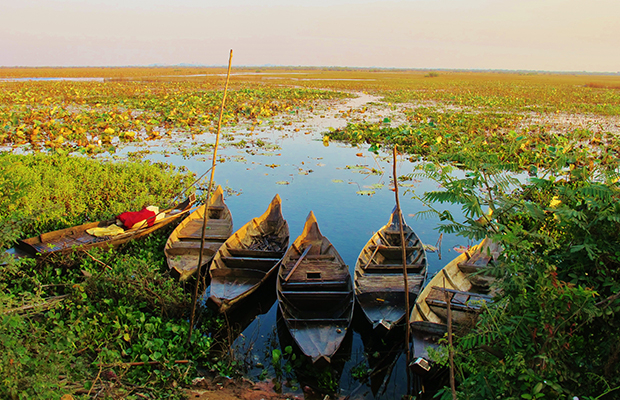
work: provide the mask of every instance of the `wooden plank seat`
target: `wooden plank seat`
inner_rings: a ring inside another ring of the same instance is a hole
[[[289,282],[318,282],[341,281],[345,280],[349,278],[349,271],[336,262],[331,263],[321,262],[308,262],[303,259],[301,263],[288,279]],[[288,275],[289,271],[291,271],[295,263],[288,262],[282,272],[285,277]]]
[[[230,235],[230,223],[223,220],[209,219],[207,223],[207,228],[205,232],[205,237],[207,237],[211,240],[215,239],[220,240],[220,239],[225,241]],[[195,239],[200,240],[202,235],[202,227],[203,225],[202,220],[193,220],[188,222],[186,226],[182,228],[178,234],[178,239]]]
[[[254,269],[265,270],[269,269],[275,265],[281,258],[266,258],[244,257],[221,257],[221,260],[225,263],[228,268],[250,268]]]
[[[390,291],[398,292],[404,290],[404,281],[402,273],[401,274],[379,275],[357,277],[357,291],[366,292],[392,292]],[[409,291],[416,293],[420,290],[424,279],[422,276],[419,275],[407,276],[408,287]]]
[[[265,258],[276,258],[280,259],[283,256],[284,252],[273,251],[265,250],[247,249],[229,248],[228,251],[233,257],[242,257]]]
[[[400,264],[370,264],[364,268],[364,272],[369,273],[386,273],[386,272],[390,273],[404,270],[401,262]],[[422,264],[407,264],[407,271],[416,272],[421,270],[426,265]]]
[[[465,298],[466,299],[475,298],[489,301],[493,300],[493,296],[486,294],[471,292],[466,292],[462,290],[458,290],[440,287],[441,286],[433,286],[433,292],[437,293],[438,292],[444,293],[446,292],[454,299],[458,299],[454,301],[461,301]]]
[[[325,282],[321,281],[312,282],[304,281],[292,281],[282,282],[281,285],[282,289],[286,291],[294,291],[298,290],[303,291],[320,289],[341,288],[345,288],[348,284],[348,280],[341,280],[339,281],[329,281]]]
[[[471,273],[479,271],[479,270],[487,267],[493,258],[492,253],[487,253],[484,249],[475,253],[467,260],[458,264],[460,270],[465,273]]]
[[[201,240],[184,240],[182,241],[174,242],[171,246],[169,250],[176,249],[183,249],[194,250],[198,251],[201,246]],[[216,252],[223,242],[212,243],[210,242],[206,242],[203,246],[205,248],[213,248]]]
[[[324,310],[328,308],[340,307],[343,303],[351,301],[354,292],[346,291],[318,291],[285,291],[281,292],[283,301],[284,299],[288,304],[293,305],[300,310],[305,310],[310,312],[314,312],[320,310]]]
[[[481,304],[476,303],[476,304],[471,303],[463,304],[450,302],[450,308],[455,311],[471,312],[474,313],[480,312],[481,308]],[[426,303],[431,307],[438,307],[447,309],[448,306],[446,301],[442,300],[434,299],[426,299]]]
[[[450,297],[450,307],[457,311],[474,312],[479,312],[482,302],[492,302],[492,296],[482,294],[478,293],[468,292],[445,288],[434,286],[432,288],[433,292],[427,297],[426,302],[429,306],[433,306],[443,308],[447,308],[448,305],[445,299],[444,293],[448,293]]]
[[[448,288],[445,288],[437,286],[433,286],[432,289],[436,291],[442,292],[446,292],[453,295],[459,295],[464,296],[481,298],[487,300],[492,300],[493,296],[488,295],[474,292],[470,292],[457,290]]]
[[[328,254],[324,254],[312,255],[309,254],[304,257],[304,260],[334,260],[336,256]],[[298,260],[300,256],[293,256],[288,259],[294,262]]]
[[[327,271],[332,270],[337,271],[341,269],[341,264],[337,262],[326,262],[322,260],[309,260],[304,258],[301,262],[297,269],[299,271],[308,269],[317,270],[323,270]],[[290,259],[286,263],[284,267],[284,271],[289,270],[295,266],[296,262]]]

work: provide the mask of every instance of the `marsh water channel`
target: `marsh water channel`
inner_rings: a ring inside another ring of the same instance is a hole
[[[262,214],[276,193],[281,196],[283,214],[289,223],[291,243],[299,235],[310,210],[315,214],[322,234],[328,237],[349,267],[352,274],[358,255],[373,233],[386,224],[395,205],[395,196],[392,190],[392,153],[383,152],[375,155],[365,146],[356,147],[322,140],[322,133],[344,125],[354,117],[374,121],[390,117],[393,124],[397,122],[397,111],[368,94],[357,94],[356,98],[319,103],[312,113],[296,112],[256,124],[250,122],[223,129],[214,181],[224,187],[227,194],[225,200],[232,213],[235,231],[251,219]],[[373,337],[369,327],[357,312],[344,344],[329,367],[316,369],[307,363],[292,344],[292,340],[278,319],[274,280],[273,285],[262,289],[226,320],[230,329],[222,336],[221,341],[232,343],[232,355],[244,364],[243,373],[252,380],[274,379],[284,392],[303,394],[308,398],[315,394],[334,392],[355,398],[380,399],[398,398],[407,393],[406,365],[402,330],[387,338]],[[200,176],[211,167],[213,149],[205,145],[214,142],[214,134],[206,135],[174,135],[166,139],[127,146],[117,151],[113,158],[120,159],[140,156],[146,159],[184,166]],[[425,208],[419,201],[412,199],[413,194],[438,189],[436,182],[420,180],[407,180],[400,187],[400,201],[404,218],[425,244],[435,246],[439,240],[438,219],[419,219],[414,215]],[[441,260],[438,252],[428,252],[429,277],[458,255],[456,248],[473,244],[453,235],[443,235],[441,243]],[[403,156],[398,158],[397,171],[400,176],[414,172],[414,164]],[[242,138],[246,143],[245,147],[237,145]],[[450,210],[459,216],[457,207]],[[351,111],[347,118],[342,111]]]
[[[358,147],[322,140],[322,133],[344,125],[353,118],[375,120],[390,117],[393,124],[398,117],[393,110],[377,98],[359,93],[355,98],[325,102],[316,106],[313,113],[297,112],[257,124],[247,123],[223,129],[219,150],[214,180],[228,192],[225,200],[232,213],[235,230],[251,219],[263,213],[276,193],[281,196],[283,213],[289,224],[291,243],[301,232],[306,218],[311,210],[315,213],[322,234],[328,237],[349,267],[352,274],[359,253],[373,233],[386,224],[395,205],[395,196],[392,187],[392,153],[383,152],[375,155],[365,146]],[[404,330],[397,331],[389,338],[373,337],[369,326],[357,312],[345,342],[328,368],[314,368],[300,356],[285,328],[278,320],[274,281],[272,286],[263,288],[236,312],[226,317],[228,329],[221,339],[227,348],[231,341],[233,357],[244,365],[242,372],[251,380],[272,379],[285,391],[311,397],[316,394],[333,392],[355,398],[382,399],[398,398],[407,393],[406,357],[403,344]],[[215,142],[212,135],[172,136],[167,139],[121,148],[114,158],[132,157],[138,154],[147,159],[184,166],[200,176],[211,167],[213,149],[204,145]],[[420,219],[414,215],[425,208],[419,201],[412,199],[413,194],[438,189],[434,181],[414,180],[403,181],[400,190],[401,206],[405,219],[425,244],[436,246],[439,238],[438,219]],[[458,255],[455,247],[471,245],[464,238],[444,234],[441,243],[441,259],[439,252],[428,252],[429,277]],[[402,155],[397,162],[397,174],[406,175],[414,172],[414,164]],[[242,139],[247,142],[246,146],[232,145]],[[343,117],[344,112],[351,111],[348,118]],[[458,216],[459,209],[450,209]]]

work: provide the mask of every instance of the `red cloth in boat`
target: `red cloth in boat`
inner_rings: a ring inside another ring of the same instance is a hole
[[[134,212],[125,212],[116,217],[120,220],[127,229],[131,229],[135,225],[140,222],[146,220],[148,226],[152,226],[155,221],[155,212],[151,211],[146,208],[142,209],[142,210]]]

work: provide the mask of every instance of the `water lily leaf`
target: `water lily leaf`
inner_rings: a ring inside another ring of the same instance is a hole
[[[344,181],[340,179],[332,179],[332,182],[337,183],[343,183]]]
[[[375,194],[376,192],[373,190],[361,190],[356,192],[356,193],[362,195],[366,195],[371,196]]]
[[[277,181],[276,184],[283,185],[288,185],[291,183],[287,181]]]
[[[386,185],[378,183],[377,184],[369,185],[365,185],[364,188],[373,189],[381,189]]]

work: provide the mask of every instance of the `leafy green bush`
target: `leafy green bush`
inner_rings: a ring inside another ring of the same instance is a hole
[[[447,212],[436,211],[445,222],[443,230],[478,238],[486,234],[500,240],[504,249],[500,261],[491,272],[498,280],[501,295],[491,304],[470,333],[454,339],[460,399],[506,399],[565,398],[575,396],[584,399],[603,399],[607,394],[620,390],[620,348],[618,344],[620,301],[620,236],[620,187],[615,176],[617,166],[601,163],[591,168],[572,168],[566,171],[550,171],[549,178],[532,178],[518,185],[515,191],[509,190],[508,180],[500,174],[486,174],[490,169],[485,166],[456,178],[449,173],[449,169],[426,168],[427,172],[442,184],[443,190],[424,194],[423,199],[429,202],[444,201],[461,204],[469,223],[459,223]],[[494,224],[476,224],[476,217],[482,215],[483,205],[493,209]],[[446,389],[442,398],[451,398],[451,393]]]
[[[208,322],[194,329],[191,342],[187,341],[189,331],[188,312],[191,297],[177,282],[171,279],[164,264],[163,247],[172,227],[152,235],[140,241],[131,242],[119,250],[96,250],[43,260],[30,259],[0,264],[0,398],[18,399],[35,398],[59,398],[65,393],[80,394],[95,393],[111,397],[134,397],[142,392],[157,397],[181,398],[183,393],[177,389],[194,378],[197,361],[207,362],[212,343]],[[0,244],[5,247],[22,232],[36,233],[43,230],[80,223],[89,218],[98,219],[110,216],[128,208],[139,208],[147,204],[166,205],[173,195],[181,191],[190,175],[177,173],[171,166],[146,164],[104,164],[89,159],[39,155],[17,156],[2,154],[0,158],[2,186],[0,227],[10,235],[0,238]]]
[[[107,163],[80,157],[51,156],[39,154],[25,156],[5,153],[0,153],[0,227],[13,226],[15,220],[26,220],[20,227],[24,234],[40,233],[111,217],[126,211],[136,211],[148,205],[164,207],[191,182],[191,174],[180,171],[168,164],[158,163]]]

